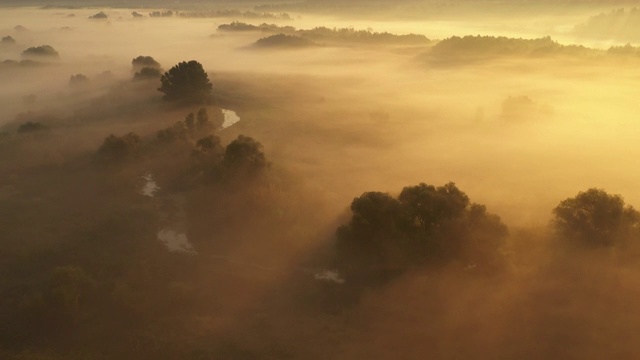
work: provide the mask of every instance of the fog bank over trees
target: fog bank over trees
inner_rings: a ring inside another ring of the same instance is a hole
[[[216,2],[60,2],[5,4],[0,12],[0,303],[0,358],[12,360],[71,359],[478,359],[636,359],[640,351],[634,337],[640,321],[637,305],[640,274],[640,194],[637,165],[639,53],[631,25],[618,27],[636,11],[622,3],[576,2],[344,2],[312,0],[294,3]]]

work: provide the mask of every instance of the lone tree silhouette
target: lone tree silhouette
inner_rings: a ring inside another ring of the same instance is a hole
[[[212,86],[205,71],[200,63],[194,60],[187,62],[181,62],[174,66],[161,77],[161,86],[157,89],[163,93],[165,101],[178,101],[186,103],[206,103],[211,94]]]

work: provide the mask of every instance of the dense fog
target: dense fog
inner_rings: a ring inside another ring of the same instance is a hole
[[[181,3],[37,1],[0,5],[0,358],[15,359],[565,359],[637,358],[639,351],[632,337],[640,326],[640,313],[635,305],[640,287],[640,213],[632,207],[640,203],[636,158],[640,157],[637,89],[640,79],[639,15],[634,3],[578,2],[340,2],[307,1],[283,3],[185,1]]]

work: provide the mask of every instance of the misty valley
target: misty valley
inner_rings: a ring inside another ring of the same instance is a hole
[[[640,328],[640,210],[639,170],[640,106],[640,5],[632,1],[367,1],[303,0],[287,2],[225,1],[5,0],[0,5],[0,360],[106,359],[383,359],[637,359],[640,352],[635,336]]]

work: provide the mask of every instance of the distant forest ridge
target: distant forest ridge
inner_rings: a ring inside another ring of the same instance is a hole
[[[241,22],[231,22],[233,23],[218,25],[218,31],[236,32],[256,31],[271,34],[281,34],[299,37],[310,41],[319,42],[325,41],[346,42],[394,43],[413,44],[427,44],[432,41],[424,35],[414,34],[397,35],[386,32],[375,32],[368,30],[358,30],[351,28],[338,28],[316,27],[308,30],[300,29],[290,26],[280,26],[273,24],[268,24],[254,25]]]
[[[386,32],[379,33],[368,30],[358,30],[351,28],[336,28],[318,27],[311,29],[297,29],[292,26],[282,26],[264,23],[257,25],[239,22],[218,25],[218,31],[227,32],[260,32],[270,35],[271,40],[292,40],[292,36],[307,40],[307,45],[328,42],[376,43],[391,44],[433,45],[424,56],[433,61],[444,60],[477,60],[504,57],[544,57],[557,56],[591,58],[598,58],[602,56],[608,56],[640,58],[640,47],[629,44],[618,46],[612,46],[605,50],[587,47],[579,44],[560,44],[549,36],[531,39],[500,36],[483,36],[479,35],[453,36],[440,40],[433,40],[421,34],[413,34],[399,35]],[[274,35],[286,35],[276,39]]]
[[[575,35],[603,40],[611,40],[637,42],[640,41],[640,8],[634,7],[627,10],[622,8],[616,9],[606,13],[601,13],[595,16],[590,17],[586,22],[577,25],[574,29]]]
[[[557,42],[549,36],[535,39],[511,38],[500,36],[466,36],[462,37],[454,36],[438,42],[423,57],[431,61],[475,61],[506,57],[530,57],[537,58],[552,57],[599,58],[603,56],[618,57],[640,58],[640,48],[629,44],[622,46],[612,46],[606,50],[595,49],[579,45],[563,45]]]
[[[432,50],[433,54],[445,56],[490,56],[513,55],[522,55],[541,56],[554,54],[565,55],[580,55],[580,56],[592,54],[596,50],[585,47],[581,45],[562,45],[548,37],[534,39],[512,38],[501,36],[465,36],[463,37],[453,36],[437,43]]]

